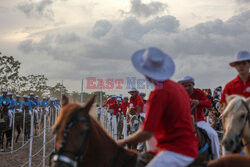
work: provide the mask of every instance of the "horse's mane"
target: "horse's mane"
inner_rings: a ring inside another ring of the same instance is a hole
[[[69,121],[74,113],[77,109],[77,108],[82,107],[78,104],[76,103],[72,103],[63,107],[59,115],[56,123],[54,127],[54,130],[57,130],[60,126],[60,128],[64,129],[66,125]],[[89,113],[88,115],[90,118],[92,126],[91,129],[91,133],[97,134],[102,136],[103,137],[107,136],[107,138],[108,138],[113,141],[113,140],[109,134],[104,129],[100,124],[100,123],[95,120]]]
[[[232,95],[230,96],[229,97],[229,98],[233,98],[234,99],[230,100],[227,106],[224,111],[222,116],[225,116],[230,112],[236,113],[241,106],[242,104],[242,100],[245,101],[247,100],[242,96],[236,95]]]

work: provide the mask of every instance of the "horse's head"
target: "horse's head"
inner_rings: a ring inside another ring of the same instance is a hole
[[[231,96],[227,97],[227,102],[228,104],[222,115],[223,119],[223,125],[225,132],[223,138],[223,144],[228,151],[235,152],[240,148],[240,140],[250,132],[250,111],[249,107],[250,103],[250,98],[246,99],[244,97],[233,95],[235,96]]]
[[[136,132],[140,127],[140,122],[139,118],[135,115],[133,115],[131,119],[131,129],[132,133]]]
[[[89,135],[90,130],[91,120],[89,113],[91,107],[94,102],[95,96],[94,96],[83,106],[76,104],[70,104],[68,98],[65,96],[63,96],[62,105],[63,106],[57,121],[54,127],[54,131],[56,134],[56,152],[51,155],[50,161],[53,167],[77,167],[79,162],[82,160],[82,156],[84,152]]]

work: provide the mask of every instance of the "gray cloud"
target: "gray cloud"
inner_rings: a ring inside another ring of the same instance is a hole
[[[51,8],[49,7],[56,1],[50,0],[42,0],[39,2],[33,2],[32,0],[30,1],[23,2],[19,4],[18,4],[17,8],[23,12],[27,17],[34,17],[36,18],[41,17],[45,17],[51,19],[53,18],[54,14]]]
[[[92,36],[96,38],[99,38],[104,36],[111,30],[112,26],[112,25],[109,21],[105,20],[98,20],[95,24],[92,30]]]
[[[74,32],[61,33],[55,32],[48,34],[39,41],[28,39],[19,44],[19,49],[24,52],[26,56],[36,55],[46,55],[55,60],[64,63],[70,64],[71,72],[67,71],[71,78],[75,78],[79,77],[79,73],[83,73],[92,70],[92,74],[104,77],[108,77],[138,75],[133,68],[130,62],[130,57],[136,50],[150,46],[155,46],[160,48],[173,57],[177,65],[177,70],[175,76],[176,80],[180,78],[184,75],[192,75],[196,78],[200,78],[205,79],[199,81],[203,87],[212,87],[214,83],[210,83],[210,79],[206,77],[215,75],[223,81],[215,84],[221,84],[233,76],[224,76],[224,71],[229,69],[228,62],[234,58],[234,54],[239,50],[244,49],[249,49],[250,37],[250,11],[247,11],[231,18],[226,21],[218,20],[211,21],[196,25],[188,29],[182,30],[179,29],[179,22],[175,17],[171,16],[156,17],[144,23],[142,23],[135,18],[131,17],[125,19],[120,22],[104,21],[105,20],[97,21],[91,30],[85,34]],[[52,73],[51,76],[56,75]]]
[[[250,3],[250,0],[236,0],[236,2],[243,3]]]
[[[130,0],[131,6],[131,7],[129,11],[130,12],[126,12],[122,10],[120,10],[123,15],[130,14],[135,15],[133,16],[144,17],[148,17],[153,16],[157,14],[161,13],[167,9],[168,5],[165,3],[157,2],[153,2],[146,4],[144,3],[140,0]]]

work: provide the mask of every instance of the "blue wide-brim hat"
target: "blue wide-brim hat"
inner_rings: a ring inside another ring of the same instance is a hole
[[[153,79],[157,81],[161,81],[168,80],[174,74],[175,70],[175,65],[171,57],[169,56],[159,49],[154,47],[150,47],[150,48],[140,50],[136,52],[132,55],[132,63],[136,70],[144,75]]]

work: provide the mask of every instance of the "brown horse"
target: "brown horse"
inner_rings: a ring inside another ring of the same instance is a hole
[[[94,102],[95,95],[92,97],[89,102],[82,106],[75,104],[69,104],[67,96],[63,96],[63,106],[60,114],[54,127],[54,130],[56,134],[56,152],[51,155],[50,162],[51,162],[50,166],[55,167],[135,167],[137,158],[137,154],[133,152],[124,149],[118,146],[115,141],[111,138],[96,120],[89,115],[90,108]]]
[[[203,161],[207,161],[211,159],[212,159],[211,146],[210,140],[208,136],[206,131],[202,129],[197,127],[196,122],[196,106],[192,107],[191,110],[193,120],[193,124],[196,135],[199,141],[199,145],[198,149],[199,151],[199,155],[197,159],[196,159],[194,163],[198,163]]]
[[[225,156],[219,159],[210,161],[207,165],[207,167],[249,167],[250,165],[250,157],[239,155],[241,154],[231,154],[226,156]]]

